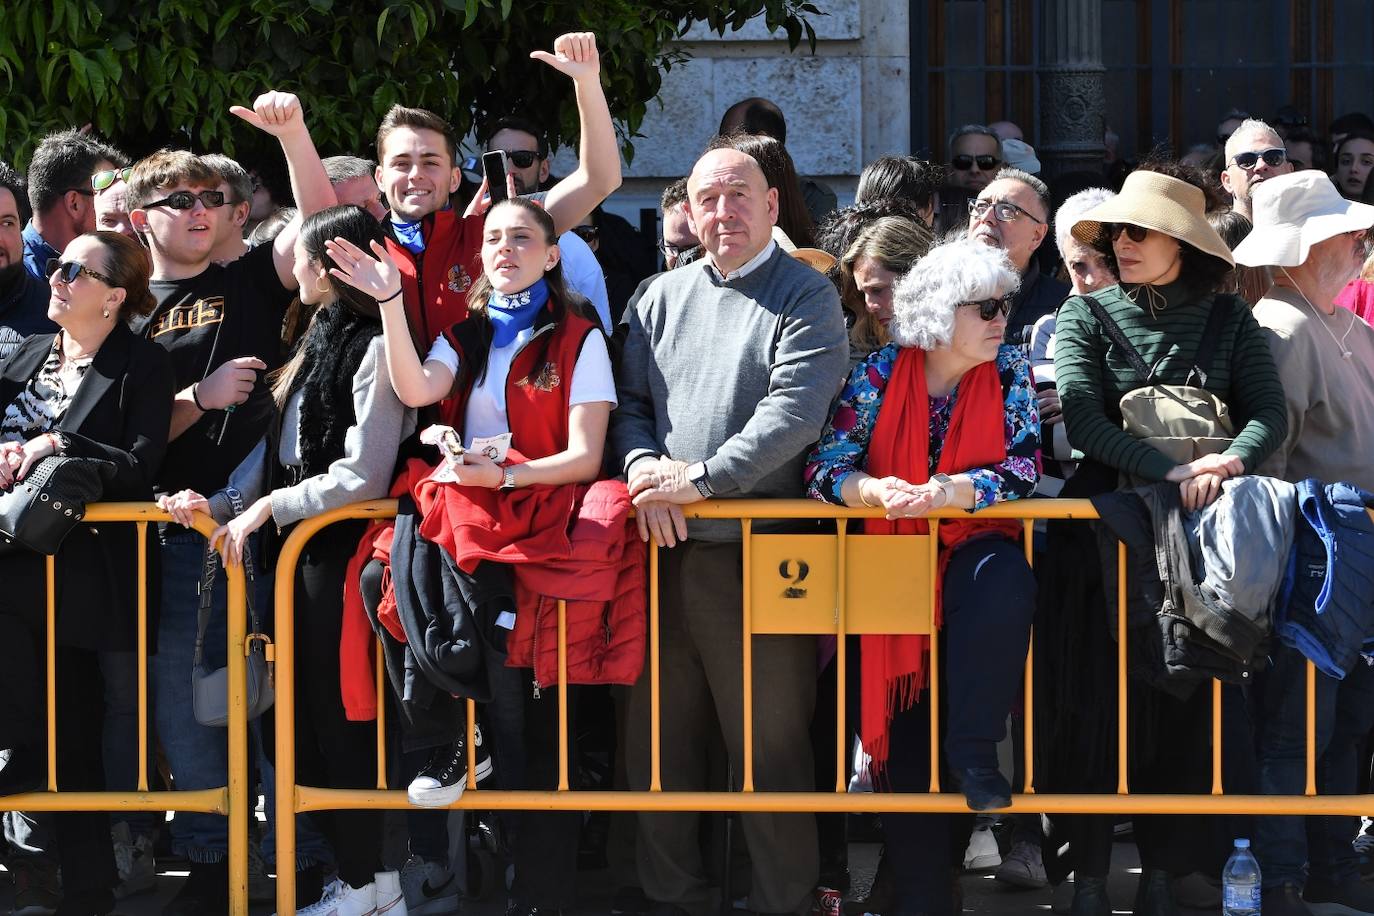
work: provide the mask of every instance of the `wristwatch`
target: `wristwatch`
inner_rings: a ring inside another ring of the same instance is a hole
[[[949,475],[942,473],[936,473],[930,477],[930,482],[935,483],[940,487],[940,491],[943,495],[943,499],[935,508],[941,508],[949,504],[952,498],[955,485],[954,481]]]
[[[503,492],[516,490],[516,482],[514,472],[514,466],[508,466],[504,469],[502,481],[498,489]]]
[[[699,462],[688,467],[686,472],[688,480],[693,484],[703,499],[711,499],[714,493],[709,481],[706,467],[704,462]]]

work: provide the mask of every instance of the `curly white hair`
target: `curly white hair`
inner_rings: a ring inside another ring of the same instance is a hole
[[[893,317],[886,330],[899,346],[931,350],[949,345],[953,335],[956,309],[960,304],[1010,295],[1018,289],[1021,279],[1004,250],[965,237],[952,239],[933,248],[900,279],[894,288]]]

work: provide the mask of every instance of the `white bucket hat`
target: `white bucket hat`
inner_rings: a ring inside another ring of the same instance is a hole
[[[1253,230],[1234,250],[1235,261],[1247,266],[1297,267],[1307,260],[1312,246],[1340,234],[1374,227],[1374,206],[1344,199],[1325,173],[1309,169],[1271,178],[1258,185],[1252,193]]]

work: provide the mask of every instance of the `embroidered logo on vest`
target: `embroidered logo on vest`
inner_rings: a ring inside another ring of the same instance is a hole
[[[471,286],[473,281],[465,269],[462,265],[453,265],[448,272],[448,280],[447,285],[450,290],[457,293],[465,293]]]
[[[521,379],[516,384],[520,386],[530,386],[541,391],[550,392],[561,384],[561,377],[556,364],[552,362],[546,362],[535,376],[532,382],[527,378]]]

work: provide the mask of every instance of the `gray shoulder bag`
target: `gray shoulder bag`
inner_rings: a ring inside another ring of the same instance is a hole
[[[198,628],[192,671],[193,714],[199,724],[209,727],[226,727],[228,723],[228,667],[209,669],[204,662],[204,643],[212,610],[214,584],[220,565],[220,555],[207,544],[204,569],[199,588]],[[245,578],[245,596],[250,628],[247,638],[246,691],[247,720],[252,720],[262,715],[274,702],[273,675],[271,655],[271,640],[262,630],[253,595],[254,590],[253,563],[249,547],[245,544],[243,559]],[[229,494],[236,516],[242,512],[242,499],[236,491],[230,490]]]

